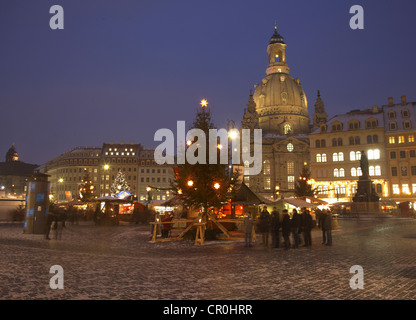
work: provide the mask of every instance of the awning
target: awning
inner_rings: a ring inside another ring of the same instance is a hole
[[[287,203],[299,208],[305,207],[306,208],[315,208],[319,206],[319,204],[307,202],[307,201],[297,198],[284,198],[286,199],[281,199],[273,203],[275,203],[282,202]]]

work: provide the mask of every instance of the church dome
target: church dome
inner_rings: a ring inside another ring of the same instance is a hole
[[[16,149],[14,145],[14,143],[9,149],[6,154],[6,162],[14,161],[18,161],[18,154]]]
[[[306,96],[299,79],[294,79],[289,73],[289,68],[286,62],[286,45],[283,41],[283,37],[279,35],[275,26],[275,31],[269,44],[267,50],[269,57],[269,63],[266,72],[266,76],[260,84],[255,85],[255,91],[253,97],[256,104],[256,110],[259,115],[259,125],[262,130],[266,132],[272,132],[276,134],[301,134],[308,133],[309,127],[308,109]]]

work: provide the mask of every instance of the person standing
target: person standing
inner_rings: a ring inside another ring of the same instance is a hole
[[[325,211],[321,211],[319,212],[319,216],[318,218],[319,224],[318,224],[322,231],[322,244],[326,244],[326,236],[325,225],[326,213]]]
[[[259,218],[259,232],[262,233],[262,242],[263,246],[268,247],[268,242],[270,227],[270,215],[268,211],[266,206],[264,206]]]
[[[171,223],[168,223],[172,221],[172,216],[168,213],[166,213],[166,215],[162,221],[163,222],[165,222],[162,225],[162,236],[163,238],[167,238],[169,237],[169,233],[171,230]]]
[[[276,208],[277,207],[273,207],[273,210],[271,214],[271,230],[272,240],[272,244],[275,248],[279,248],[280,246],[280,215]]]
[[[291,223],[291,230],[293,237],[294,244],[294,248],[298,248],[300,241],[299,233],[301,222],[301,218],[296,209],[293,209],[292,212],[293,213]]]
[[[302,217],[302,228],[304,236],[304,243],[305,241],[304,247],[307,247],[312,245],[311,233],[312,225],[312,217],[310,214],[309,209],[308,211],[305,207],[303,210]]]
[[[49,236],[52,224],[55,220],[55,214],[54,212],[55,208],[53,207],[52,206],[48,213],[46,219],[46,223],[45,238],[46,240],[50,240],[50,238]]]
[[[329,246],[332,246],[332,215],[330,211],[328,210],[327,209],[326,216],[324,222],[324,227],[326,234],[326,242],[325,244]]]
[[[284,240],[284,244],[285,250],[288,250],[290,247],[290,239],[291,225],[291,221],[288,212],[288,210],[284,209],[282,212],[283,215],[282,220],[282,235]]]
[[[243,227],[245,235],[245,247],[252,247],[252,235],[253,223],[253,219],[251,216],[250,212],[246,209],[245,216],[243,222]]]

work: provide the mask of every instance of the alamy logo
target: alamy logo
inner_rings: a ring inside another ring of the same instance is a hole
[[[231,140],[231,164],[236,165],[244,164],[244,175],[256,175],[260,173],[262,168],[262,129],[254,129],[253,143],[251,143],[250,129],[242,129],[240,142],[240,132],[237,130],[228,131],[225,129],[209,129],[207,149],[207,136],[203,130],[195,128],[186,132],[185,127],[185,121],[177,121],[176,160],[176,164],[185,164],[185,161],[190,164],[218,164],[218,148],[220,154],[219,158],[220,164],[229,164],[229,145],[228,141]],[[175,137],[173,132],[169,129],[164,128],[156,131],[154,137],[154,141],[162,141],[162,143],[156,147],[154,154],[154,158],[157,164],[175,164]],[[251,156],[251,145],[253,145],[253,156]],[[196,141],[193,143],[187,143],[187,141]]]

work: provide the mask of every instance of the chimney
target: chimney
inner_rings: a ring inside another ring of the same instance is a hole
[[[372,108],[372,112],[374,113],[378,113],[378,106],[377,105],[373,105]]]
[[[388,103],[389,105],[393,105],[394,104],[393,99],[393,97],[389,97],[388,99]]]
[[[402,96],[401,97],[401,102],[402,104],[406,104],[407,103],[406,100],[406,96],[404,95]]]

